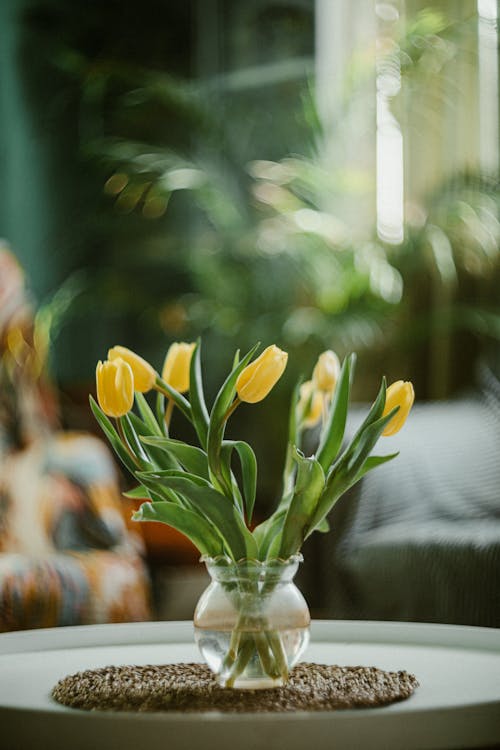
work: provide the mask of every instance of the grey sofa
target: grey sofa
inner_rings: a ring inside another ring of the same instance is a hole
[[[479,372],[477,389],[465,396],[449,402],[424,403],[416,406],[402,431],[395,436],[379,442],[379,453],[401,451],[397,459],[371,472],[337,504],[330,517],[332,532],[318,538],[305,550],[306,562],[311,558],[309,576],[315,583],[309,596],[315,615],[334,618],[437,622],[500,627],[500,384],[491,367],[482,364]],[[364,415],[361,408],[354,417],[354,423]]]

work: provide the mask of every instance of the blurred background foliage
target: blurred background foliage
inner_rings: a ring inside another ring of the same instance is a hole
[[[288,385],[273,394],[273,404],[246,411],[237,426],[251,442],[259,439],[270,493],[292,385],[301,373],[307,376],[320,350],[333,347],[340,355],[358,351],[357,399],[371,399],[381,376],[413,379],[419,398],[444,398],[471,384],[477,358],[500,340],[499,283],[498,165],[485,169],[476,158],[464,158],[454,129],[468,127],[467,142],[479,140],[477,122],[478,17],[475,3],[365,3],[375,29],[372,43],[361,49],[348,39],[349,61],[342,71],[340,103],[333,118],[324,118],[315,77],[315,23],[321,2],[243,2],[216,0],[169,3],[147,0],[139,8],[115,2],[38,0],[22,7],[22,55],[26,95],[43,131],[50,134],[52,204],[58,207],[50,276],[41,290],[52,325],[53,369],[66,394],[67,418],[82,419],[82,394],[92,381],[95,362],[116,342],[132,347],[159,367],[169,343],[202,336],[208,389],[213,394],[228,368],[235,348],[247,349],[257,340],[289,350]],[[385,241],[377,230],[375,148],[377,90],[384,92],[390,114],[404,138],[405,192],[404,233],[398,241]],[[373,152],[362,169],[345,156],[356,144],[362,111],[366,115],[359,132]],[[332,45],[348,33],[348,29],[332,29]],[[465,98],[453,116],[448,103]],[[272,419],[273,430],[262,430],[262,421]],[[446,149],[445,168],[437,162]]]

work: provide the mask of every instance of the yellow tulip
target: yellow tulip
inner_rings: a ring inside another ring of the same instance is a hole
[[[321,418],[323,410],[323,396],[321,392],[315,389],[314,381],[310,380],[303,383],[300,387],[300,396],[298,404],[299,413],[303,414],[302,419],[303,425],[308,428],[314,427]],[[310,405],[307,411],[304,410]]]
[[[407,418],[414,401],[414,391],[412,383],[399,380],[390,385],[387,389],[386,394],[386,401],[383,416],[385,416],[396,407],[400,407],[394,416],[388,423],[382,433],[383,436],[390,436],[396,434],[403,426]]]
[[[195,343],[189,343],[180,342],[174,343],[170,346],[165,359],[162,372],[162,379],[171,387],[180,393],[188,391],[190,383],[190,365],[193,352],[195,348]]]
[[[132,351],[125,347],[121,346],[116,346],[108,351],[108,360],[113,361],[119,358],[125,361],[130,367],[132,371],[134,382],[134,389],[139,392],[144,393],[152,389],[155,383],[157,374],[153,367],[148,362]]]
[[[327,350],[320,355],[313,371],[312,379],[317,389],[326,393],[330,394],[334,391],[340,372],[340,362],[336,353],[331,350]]]
[[[287,365],[288,354],[280,349],[275,345],[271,345],[265,349],[259,357],[253,362],[243,369],[238,378],[236,384],[237,393],[240,400],[249,403],[255,403],[264,399],[282,375]]]
[[[126,361],[120,358],[117,358],[112,361],[98,362],[96,372],[97,399],[103,412],[109,416],[117,418],[124,415],[129,412],[132,407],[134,399],[134,379],[132,369]]]

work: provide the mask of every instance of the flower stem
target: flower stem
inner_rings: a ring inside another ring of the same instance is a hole
[[[165,413],[164,420],[168,431],[170,427],[170,425],[171,419],[173,411],[175,405],[173,400],[169,397],[168,396],[168,400],[167,407]]]
[[[140,462],[131,447],[127,437],[124,430],[122,422],[122,418],[117,418],[115,421],[118,433],[121,440],[130,457],[137,467],[141,468]]]
[[[223,419],[224,422],[228,420],[228,419],[236,409],[241,403],[241,401],[237,396],[226,412]]]
[[[225,687],[234,687],[234,683],[240,675],[244,671],[254,652],[255,644],[252,637],[248,634],[242,634],[237,659],[233,664],[226,680],[225,681]]]
[[[280,672],[272,651],[270,653],[269,644],[269,634],[266,632],[258,632],[253,635],[255,643],[264,672],[273,679],[280,677]]]
[[[235,628],[232,632],[228,651],[224,659],[223,667],[223,671],[230,670],[236,660],[238,655],[238,651],[240,644],[241,635],[241,631]]]
[[[287,659],[280,633],[275,630],[271,631],[266,631],[265,635],[266,635],[274,658],[274,662],[282,679],[286,682],[289,673]]]

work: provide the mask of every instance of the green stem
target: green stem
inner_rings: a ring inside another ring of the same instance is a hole
[[[286,683],[289,673],[287,660],[281,636],[277,630],[270,630],[265,633],[272,653],[274,657],[274,662],[277,668],[279,674]]]
[[[294,483],[294,479],[295,463],[293,459],[294,446],[288,442],[286,452],[285,465],[283,473],[283,488],[282,499],[288,496],[293,489]]]
[[[240,645],[237,658],[233,665],[225,682],[225,687],[233,687],[237,679],[244,671],[254,652],[255,644],[253,637],[243,633],[241,636]]]
[[[154,387],[157,392],[174,401],[180,410],[190,422],[193,422],[193,417],[190,403],[184,396],[173,389],[158,376],[157,376]]]
[[[226,422],[240,404],[242,403],[238,396],[237,396],[231,405],[226,412],[223,418],[223,421]]]
[[[223,672],[230,670],[237,658],[241,637],[241,631],[235,628],[232,632],[228,651],[224,659],[222,667]]]
[[[170,428],[170,424],[174,407],[175,405],[173,400],[169,397],[168,398],[168,402],[167,407],[165,413],[164,419],[167,430],[168,432]]]
[[[115,422],[118,434],[126,450],[132,460],[138,468],[142,468],[140,463],[137,457],[131,447],[122,425],[121,418],[116,418]]]
[[[255,643],[264,672],[273,679],[280,677],[280,670],[273,653],[270,649],[270,642],[269,631],[264,631],[255,633],[254,636]]]
[[[221,671],[222,678],[226,687],[232,687],[243,672],[254,655],[258,655],[262,668],[263,675],[274,681],[280,678],[285,682],[288,678],[288,663],[281,636],[277,630],[271,628],[267,619],[259,610],[263,597],[271,593],[275,586],[274,581],[268,581],[261,587],[257,581],[247,581],[241,580],[238,586],[238,590],[230,593],[230,597],[234,600],[234,605],[239,611],[238,618],[231,635],[228,651],[224,659]]]
[[[323,393],[322,396],[322,415],[321,419],[322,425],[323,430],[328,420],[329,412],[329,403],[330,399],[327,395]]]

